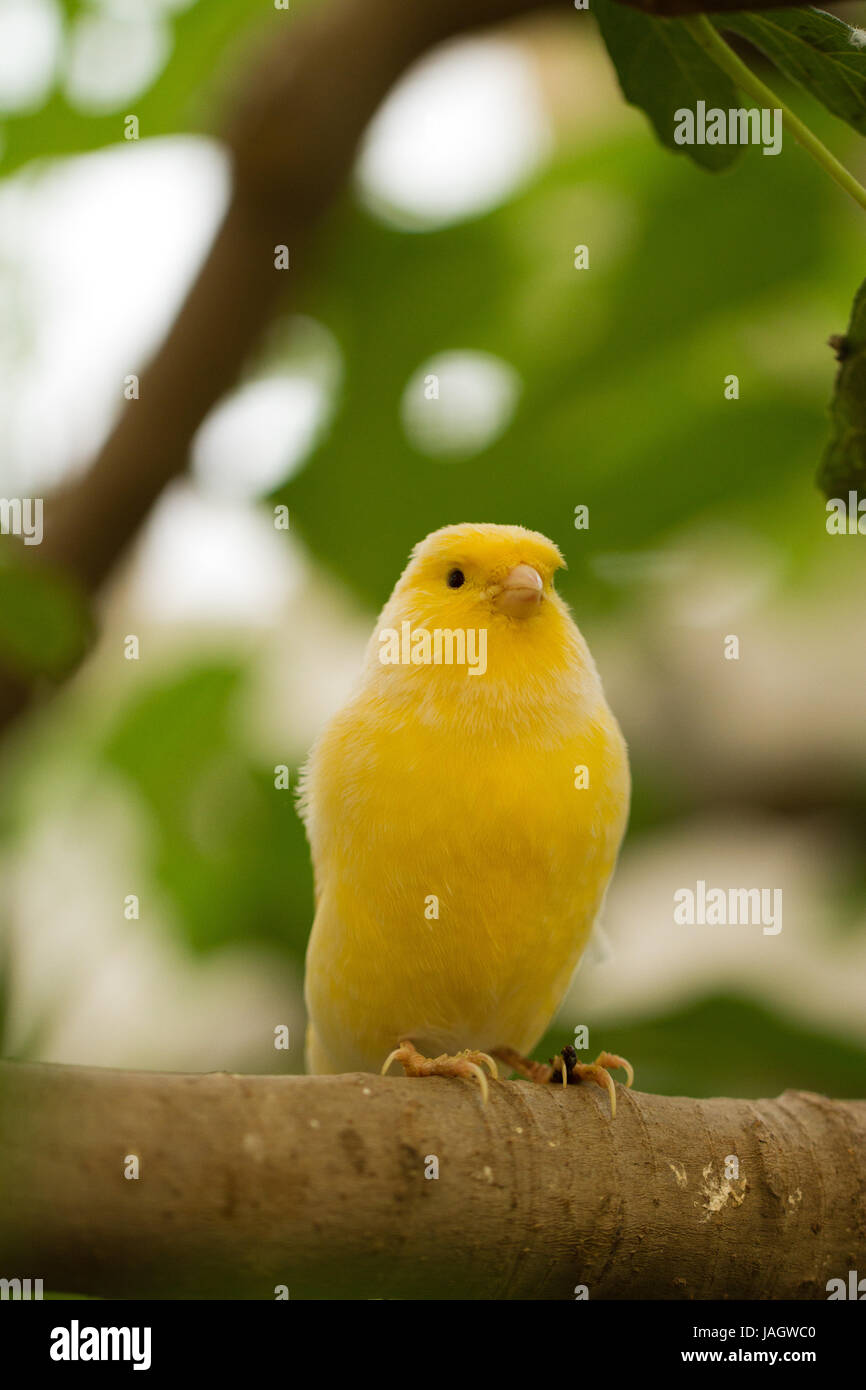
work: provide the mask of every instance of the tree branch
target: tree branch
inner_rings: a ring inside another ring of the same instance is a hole
[[[0,1066],[0,1261],[4,1277],[40,1277],[51,1290],[128,1298],[274,1298],[276,1285],[286,1285],[292,1298],[573,1299],[576,1285],[586,1285],[591,1298],[826,1298],[826,1282],[866,1265],[866,1101],[834,1102],[810,1093],[788,1092],[775,1101],[691,1100],[620,1091],[617,1118],[611,1122],[606,1096],[592,1086],[563,1089],[510,1082],[493,1083],[487,1108],[470,1083],[350,1075],[319,1077],[154,1074],[6,1062]],[[123,1177],[129,1154],[139,1157],[140,1177]],[[729,1155],[737,1155],[740,1176],[730,1177]],[[439,1179],[424,1176],[437,1158]]]

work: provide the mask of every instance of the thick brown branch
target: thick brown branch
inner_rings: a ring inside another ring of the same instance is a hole
[[[274,1298],[276,1286],[286,1285],[292,1298],[572,1299],[583,1284],[591,1297],[825,1299],[827,1281],[866,1267],[866,1102],[833,1102],[813,1094],[788,1092],[775,1101],[691,1100],[619,1091],[618,1117],[612,1123],[606,1097],[595,1087],[562,1088],[494,1081],[486,1109],[475,1086],[461,1081],[386,1079],[361,1074],[317,1078],[129,1073],[86,1068],[0,1063],[0,1266],[6,1277],[41,1277],[55,1290],[133,1298]],[[130,1154],[139,1158],[139,1177],[125,1178]]]

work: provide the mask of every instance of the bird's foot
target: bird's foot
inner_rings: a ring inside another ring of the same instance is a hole
[[[560,1063],[557,1069],[560,1073],[563,1086],[571,1083],[576,1084],[582,1081],[592,1081],[606,1089],[610,1095],[611,1119],[616,1116],[616,1088],[608,1068],[622,1068],[626,1073],[625,1087],[631,1088],[634,1078],[634,1071],[629,1061],[621,1056],[604,1051],[596,1058],[595,1062],[585,1064],[578,1061],[573,1047],[567,1045],[552,1064]]]
[[[426,1057],[418,1051],[410,1041],[403,1041],[388,1057],[383,1066],[381,1075],[385,1075],[394,1061],[400,1061],[406,1076],[412,1077],[435,1076],[457,1077],[478,1080],[484,1104],[488,1099],[488,1083],[482,1064],[486,1064],[494,1078],[498,1077],[498,1070],[492,1057],[483,1052],[467,1050],[453,1056],[446,1054],[433,1058]]]
[[[495,1056],[529,1080],[543,1084],[558,1082],[563,1085],[578,1084],[582,1081],[592,1081],[606,1089],[610,1097],[612,1119],[616,1113],[616,1094],[614,1082],[607,1068],[622,1068],[626,1073],[626,1087],[631,1088],[634,1078],[634,1072],[630,1063],[623,1057],[602,1051],[593,1063],[581,1063],[573,1046],[568,1045],[547,1064],[536,1062],[523,1056],[512,1049],[504,1046],[493,1049]]]
[[[552,1064],[541,1063],[525,1057],[514,1049],[503,1045],[493,1049],[493,1054],[510,1068],[529,1080],[542,1084],[550,1083],[556,1076],[557,1072]]]

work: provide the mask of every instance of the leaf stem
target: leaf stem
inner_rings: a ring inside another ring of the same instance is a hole
[[[804,123],[737,55],[721,36],[707,17],[702,14],[682,18],[695,40],[730,77],[742,91],[750,95],[762,106],[782,110],[784,123],[796,139],[828,174],[840,186],[866,211],[866,190]]]

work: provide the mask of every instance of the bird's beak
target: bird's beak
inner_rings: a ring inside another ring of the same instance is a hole
[[[493,600],[494,605],[499,611],[515,617],[525,617],[536,612],[540,605],[543,593],[543,581],[537,570],[527,564],[519,564],[507,574]]]

